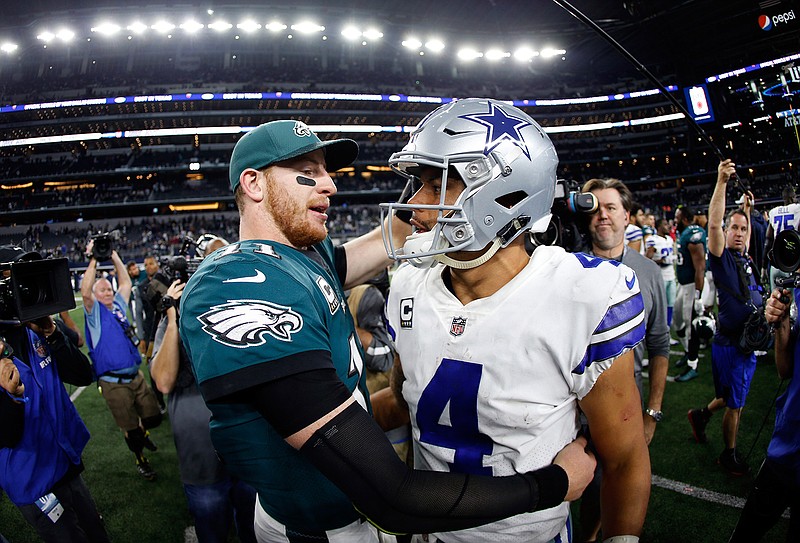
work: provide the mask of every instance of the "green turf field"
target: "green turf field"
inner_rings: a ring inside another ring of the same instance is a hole
[[[653,486],[647,518],[642,536],[642,542],[671,542],[713,543],[727,541],[739,515],[739,509],[698,498],[701,488],[723,495],[744,498],[752,486],[753,476],[764,457],[774,421],[773,405],[780,383],[772,363],[772,353],[760,359],[739,431],[739,448],[753,469],[753,474],[731,479],[715,462],[723,447],[721,435],[721,413],[716,414],[708,426],[709,443],[705,446],[694,443],[686,416],[688,408],[703,406],[714,396],[710,365],[710,350],[706,350],[699,366],[701,377],[687,383],[667,383],[664,405],[665,418],[659,425],[650,449],[654,476],[677,482],[682,492]],[[145,541],[180,542],[184,540],[184,531],[191,523],[179,478],[176,455],[168,419],[151,433],[160,450],[147,454],[158,475],[156,482],[147,482],[136,474],[133,458],[96,388],[88,387],[77,399],[76,406],[93,436],[84,454],[86,469],[84,477],[106,521],[112,541],[136,543]],[[37,542],[35,534],[22,519],[15,507],[4,497],[0,503],[0,532],[13,543]],[[784,541],[788,522],[785,518],[766,536],[765,541]],[[82,310],[73,310],[73,316],[82,329]],[[679,371],[671,367],[670,374],[675,376]],[[680,355],[672,356],[673,363]]]

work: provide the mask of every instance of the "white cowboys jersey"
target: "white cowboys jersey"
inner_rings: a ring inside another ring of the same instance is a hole
[[[769,223],[772,227],[775,235],[787,229],[800,230],[800,202],[776,207],[770,210],[769,215]]]
[[[662,260],[659,264],[662,275],[663,281],[674,281],[676,278],[674,263],[676,259],[674,247],[674,243],[671,237],[665,237],[656,234],[651,237],[655,251],[652,258]]]
[[[537,248],[529,264],[510,282],[492,296],[462,305],[441,281],[442,265],[423,270],[404,264],[393,277],[387,313],[406,378],[402,394],[410,406],[414,440],[415,468],[439,471],[455,471],[498,476],[534,470],[550,464],[557,453],[575,438],[579,428],[577,401],[585,396],[613,359],[638,343],[644,335],[644,307],[634,271],[616,262],[545,246]],[[512,541],[546,541],[563,531],[569,509],[566,503],[552,509],[521,515],[478,528],[442,535],[447,542]]]

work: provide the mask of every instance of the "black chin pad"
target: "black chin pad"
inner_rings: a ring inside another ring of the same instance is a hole
[[[309,186],[313,187],[317,185],[315,180],[305,176],[299,175],[296,177],[296,181],[301,185]]]

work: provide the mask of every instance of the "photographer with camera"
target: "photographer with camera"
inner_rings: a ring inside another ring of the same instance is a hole
[[[800,515],[800,378],[796,361],[800,355],[798,337],[800,326],[789,318],[791,302],[789,289],[775,289],[767,300],[765,312],[767,321],[775,330],[774,354],[777,371],[780,379],[790,379],[787,391],[776,400],[776,419],[772,438],[768,445],[766,457],[755,479],[753,488],[749,494],[729,543],[750,543],[759,541],[781,516],[788,505],[791,509],[791,518],[786,538],[787,543],[800,540],[800,526],[797,515]],[[795,288],[794,293],[795,304],[800,291]]]
[[[36,318],[17,324],[19,315],[8,314],[4,305],[0,330],[0,456],[0,485],[41,539],[48,542],[79,541],[105,542],[109,540],[100,515],[81,475],[84,467],[80,456],[89,439],[89,433],[71,401],[63,383],[84,386],[93,382],[91,362],[73,343],[67,340],[48,313],[51,308],[40,305],[42,310],[29,306],[24,309],[36,313]],[[4,246],[0,248],[0,263],[32,262],[42,259],[38,253],[26,253],[18,247]],[[4,271],[4,283],[14,271]]]
[[[139,341],[126,316],[128,312],[132,286],[132,282],[124,264],[115,250],[111,250],[110,257],[105,254],[97,255],[93,239],[87,246],[87,253],[91,255],[81,286],[85,319],[85,334],[99,387],[117,425],[124,433],[126,443],[135,456],[138,473],[147,480],[154,480],[156,475],[143,454],[144,447],[154,451],[156,447],[149,438],[147,430],[160,425],[162,416],[154,394],[146,382],[139,368],[141,357],[137,347]],[[114,292],[111,283],[105,278],[96,279],[97,263],[102,257],[111,258],[117,275],[118,291]]]
[[[756,366],[755,350],[762,350],[750,344],[751,326],[758,325],[758,319],[763,320],[761,289],[755,267],[748,253],[750,214],[753,198],[749,192],[744,195],[744,209],[734,209],[725,218],[725,203],[727,183],[736,167],[729,158],[719,163],[717,183],[709,205],[708,241],[709,263],[719,297],[719,325],[712,342],[712,369],[715,387],[715,398],[703,408],[689,410],[688,416],[695,440],[699,443],[707,443],[705,429],[713,413],[724,408],[722,427],[725,447],[717,461],[732,475],[741,475],[750,471],[747,463],[738,454],[735,447],[740,418]]]
[[[177,278],[169,286],[164,296],[154,301],[158,312],[162,315],[156,332],[151,367],[151,376],[162,393],[168,394],[168,409],[176,448],[181,479],[195,526],[195,532],[200,543],[226,542],[231,522],[235,522],[238,538],[244,543],[255,543],[254,528],[255,490],[249,485],[230,476],[219,459],[211,441],[209,426],[211,413],[205,404],[192,372],[190,361],[180,340],[178,329],[179,319],[178,305],[186,284]],[[215,237],[198,240],[198,250],[205,249],[205,256],[228,242]],[[163,266],[165,272],[172,271]]]

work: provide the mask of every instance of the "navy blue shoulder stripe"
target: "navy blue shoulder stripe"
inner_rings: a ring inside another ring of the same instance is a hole
[[[628,298],[609,307],[606,313],[594,332],[594,334],[599,334],[611,329],[615,328],[631,320],[644,311],[644,304],[642,296],[637,292]]]

